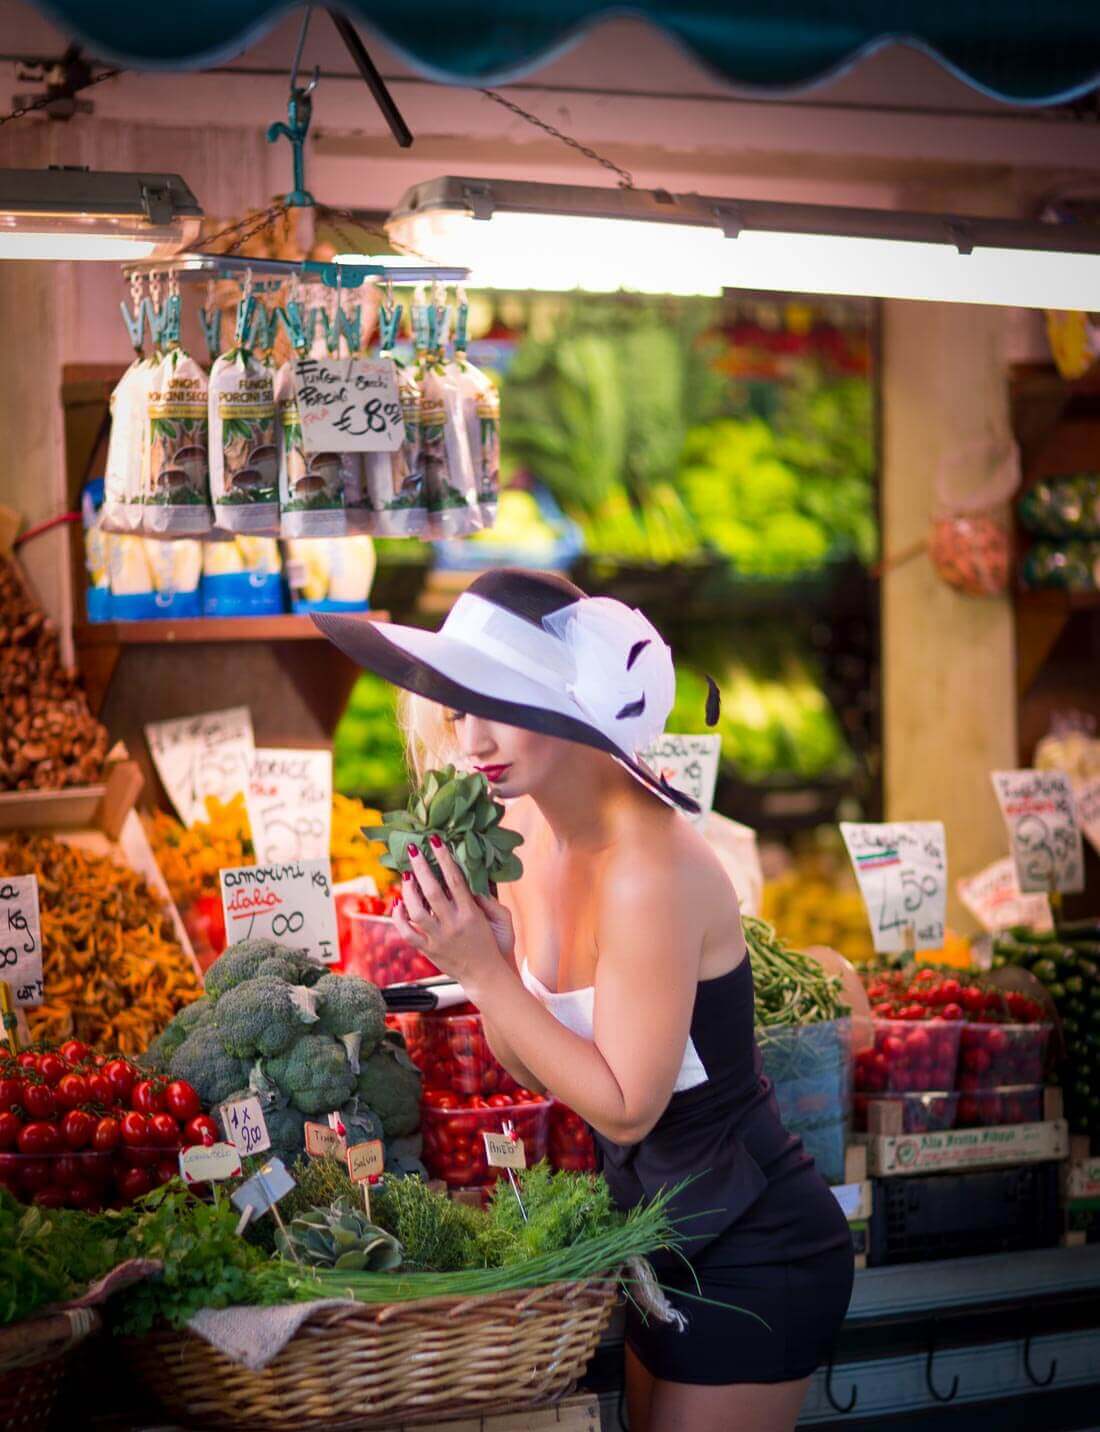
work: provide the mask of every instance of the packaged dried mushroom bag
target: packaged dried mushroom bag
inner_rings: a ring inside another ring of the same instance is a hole
[[[301,307],[295,297],[286,303],[287,326],[296,354],[279,368],[276,378],[276,401],[280,438],[279,493],[281,534],[284,538],[341,537],[349,530],[347,507],[359,498],[358,469],[354,454],[306,452],[297,395],[295,371],[298,360],[307,356],[308,345]],[[318,358],[330,356],[329,345],[338,341],[338,331],[326,322],[324,339],[318,338],[308,356]]]
[[[204,370],[179,345],[179,294],[168,298],[164,335],[168,349],[159,365],[147,400],[148,438],[145,454],[143,490],[143,529],[148,536],[197,536],[209,531],[213,524],[209,484],[207,379]]]
[[[143,524],[143,476],[146,446],[148,442],[148,397],[158,379],[161,354],[149,356],[138,356],[122,376],[110,398],[111,427],[105,469],[105,494],[101,522],[104,531],[119,533],[139,533]]]
[[[231,532],[276,535],[279,529],[278,488],[279,451],[277,443],[273,371],[252,353],[246,345],[254,299],[247,295],[240,304],[233,348],[219,357],[212,367],[209,383],[210,484],[217,527]]]
[[[404,537],[420,536],[426,530],[428,515],[420,453],[419,410],[420,395],[418,386],[410,371],[394,356],[402,308],[391,303],[379,309],[379,358],[394,365],[401,407],[404,434],[401,446],[394,452],[361,453],[364,496],[370,516],[369,530],[379,536]]]
[[[454,358],[448,369],[460,393],[469,447],[477,475],[477,503],[483,525],[490,526],[495,522],[499,498],[500,434],[500,398],[495,384],[484,372],[468,360],[467,353],[469,308],[462,288],[457,291],[458,303],[454,344]]]
[[[413,304],[414,333],[418,354],[417,377],[420,392],[419,415],[420,455],[428,507],[428,535],[433,538],[447,538],[466,534],[481,528],[474,463],[468,439],[461,394],[444,361],[443,352],[446,336],[446,308],[442,305]]]

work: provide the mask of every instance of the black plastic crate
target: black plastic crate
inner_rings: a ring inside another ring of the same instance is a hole
[[[1059,1240],[1058,1165],[1052,1161],[1001,1170],[873,1179],[873,1201],[868,1244],[869,1267],[1056,1246]]]

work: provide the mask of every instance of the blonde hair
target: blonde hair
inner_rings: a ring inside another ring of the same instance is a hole
[[[423,781],[426,772],[455,762],[459,753],[452,729],[445,720],[446,708],[438,703],[402,689],[397,696],[397,720],[405,742],[407,763],[418,784]]]

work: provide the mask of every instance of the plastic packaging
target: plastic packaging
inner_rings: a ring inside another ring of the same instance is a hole
[[[476,497],[482,526],[491,526],[496,521],[500,484],[500,398],[496,386],[488,376],[467,358],[468,326],[468,306],[463,289],[459,287],[453,362],[446,367],[459,392],[469,447],[476,473]]]
[[[147,419],[148,398],[159,373],[161,355],[136,358],[115,387],[110,400],[111,426],[105,469],[105,493],[102,524],[105,531],[116,533],[139,533],[143,523],[143,477],[145,448],[148,440]]]
[[[397,452],[361,453],[361,506],[359,517],[376,536],[415,537],[423,534],[427,528],[428,514],[420,445],[420,389],[411,372],[396,360],[393,353],[402,311],[399,305],[379,309],[380,357],[394,363],[402,413],[404,440]]]
[[[239,536],[228,541],[203,544],[202,615],[210,617],[275,615],[286,609],[278,544],[273,538]]]
[[[1052,478],[1035,483],[1019,498],[1018,511],[1021,523],[1031,532],[1039,536],[1059,539],[1082,538],[1100,538],[1100,473],[1086,472]]]
[[[1038,1085],[1042,1083],[1046,1050],[1052,1027],[1049,1023],[1019,1024],[982,1024],[968,1023],[962,1027],[957,1087],[965,1092],[1009,1085]]]
[[[957,1093],[945,1091],[925,1091],[887,1096],[858,1093],[854,1095],[853,1108],[854,1112],[853,1127],[858,1132],[865,1132],[868,1127],[868,1110],[871,1103],[887,1102],[902,1107],[902,1129],[907,1135],[943,1131],[954,1127],[960,1097]]]
[[[461,395],[443,360],[446,314],[445,306],[434,304],[430,306],[414,305],[414,330],[419,360],[416,375],[420,391],[419,414],[420,455],[428,507],[428,535],[433,538],[455,537],[477,530],[482,524],[477,502],[477,478],[467,433]]]
[[[98,478],[86,483],[81,496],[81,509],[84,532],[87,584],[85,596],[86,617],[90,623],[111,620],[111,602],[108,563],[108,535],[102,530],[101,517],[104,500],[104,479]]]
[[[278,369],[273,385],[278,417],[279,447],[279,499],[281,535],[285,538],[328,537],[343,536],[348,530],[346,509],[349,470],[353,467],[353,454],[322,453],[310,455],[305,452],[294,380],[294,364],[289,361]]]
[[[218,358],[210,371],[209,390],[210,485],[217,525],[228,532],[258,535],[279,535],[278,487],[279,451],[277,444],[273,374],[271,368],[255,357],[245,345],[254,300],[246,296],[239,310],[234,347]]]
[[[858,1091],[873,1094],[934,1090],[949,1091],[955,1089],[960,1043],[964,1026],[962,1021],[938,1019],[911,1021],[876,1018],[873,1022],[875,1047],[860,1052],[855,1059],[855,1086]]]
[[[424,1015],[421,1033],[424,1063],[421,1067],[428,1087],[452,1090],[460,1094],[486,1096],[514,1092],[519,1086],[495,1058],[486,1039],[480,1013],[439,1012]]]
[[[202,616],[201,586],[203,558],[203,544],[193,539],[179,539],[171,541],[146,540],[144,544],[146,558],[152,578],[154,611],[150,614],[159,617],[169,616],[189,618]]]
[[[340,945],[344,971],[361,977],[381,987],[436,975],[440,972],[429,959],[403,940],[390,917],[357,913],[349,908],[341,917]]]
[[[595,1172],[598,1166],[595,1145],[590,1128],[580,1116],[558,1100],[554,1100],[551,1107],[548,1146],[548,1157],[553,1169],[580,1172]]]
[[[201,536],[214,526],[210,495],[208,444],[209,409],[207,376],[198,363],[176,344],[171,347],[157,368],[147,400],[148,438],[144,451],[143,480],[143,530],[150,535],[181,537]]]
[[[960,1128],[1038,1122],[1043,1118],[1044,1092],[1042,1084],[1019,1084],[980,1089],[961,1093],[958,1097],[956,1126]]]
[[[756,1031],[766,1076],[771,1080],[784,1125],[791,1133],[799,1135],[827,1183],[844,1182],[845,1146],[851,1108],[852,1070],[850,1021],[845,1019],[816,1024],[775,1026]]]
[[[337,539],[295,539],[287,543],[286,576],[291,595],[292,610],[296,612],[323,611],[361,611],[369,608],[369,597],[376,567],[374,549],[370,537],[354,536]]]
[[[523,1140],[527,1165],[531,1166],[547,1156],[551,1099],[534,1099],[530,1102],[493,1107],[478,1108],[467,1105],[447,1108],[424,1101],[421,1108],[421,1120],[424,1142],[423,1161],[432,1177],[442,1178],[450,1187],[484,1186],[505,1175],[504,1170],[488,1166],[483,1133],[503,1133],[506,1121],[513,1125],[516,1136]],[[450,1095],[457,1105],[463,1096]]]

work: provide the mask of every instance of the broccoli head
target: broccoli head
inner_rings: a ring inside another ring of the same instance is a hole
[[[287,1052],[264,1061],[263,1071],[303,1114],[312,1115],[337,1109],[349,1099],[357,1082],[343,1046],[331,1036],[320,1032],[306,1032],[300,1036]]]
[[[250,1066],[249,1061],[232,1056],[225,1051],[219,1031],[212,1023],[200,1023],[189,1034],[169,1060],[169,1070],[172,1076],[190,1083],[206,1106],[221,1102],[247,1082]]]
[[[338,1037],[358,1033],[362,1035],[359,1053],[361,1059],[366,1057],[375,1049],[385,1033],[386,1005],[377,986],[355,975],[324,974],[317,984],[314,991],[320,999],[318,1029]]]
[[[217,1004],[215,1023],[227,1053],[243,1059],[277,1055],[288,1049],[307,1024],[314,1023],[309,996],[277,978],[257,976],[234,986],[224,993]]]
[[[343,1106],[339,1112],[346,1131],[345,1137],[348,1148],[362,1142],[384,1138],[384,1132],[381,1121],[375,1113],[357,1098],[353,1097],[351,1101]]]
[[[423,1141],[420,1134],[391,1139],[385,1144],[384,1155],[384,1172],[401,1177],[418,1177],[427,1180],[429,1176],[427,1170],[421,1160],[423,1149]]]
[[[316,984],[324,973],[325,967],[297,950],[289,949],[280,949],[277,953],[270,956],[259,965],[255,973],[256,978],[273,977],[283,980],[286,984],[311,986]]]
[[[420,1072],[406,1053],[388,1040],[384,1040],[362,1064],[357,1086],[358,1097],[380,1117],[387,1140],[412,1133],[419,1126],[419,1105],[421,1086]]]
[[[169,1022],[138,1061],[142,1067],[162,1073],[167,1071],[171,1058],[193,1029],[208,1021],[211,1016],[209,1000],[203,997],[183,1007]]]
[[[207,969],[204,979],[206,994],[214,1005],[226,991],[254,977],[261,963],[273,956],[280,956],[287,953],[286,948],[269,939],[243,940],[231,946]]]

